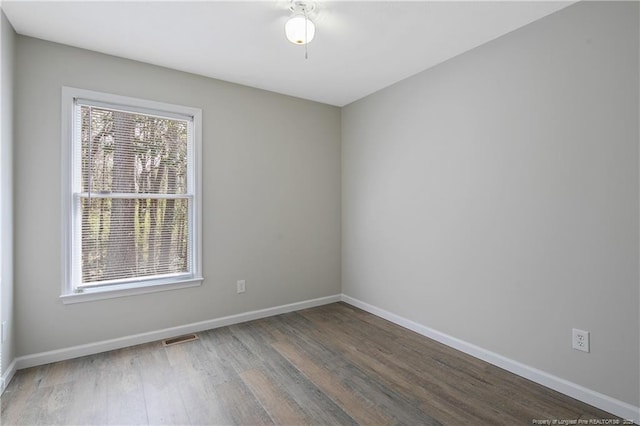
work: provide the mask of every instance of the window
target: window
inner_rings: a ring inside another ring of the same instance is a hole
[[[67,303],[199,285],[201,281],[200,240],[200,167],[201,111],[197,109],[65,87],[62,92],[63,129],[64,215],[67,225],[64,230],[64,273],[62,299]]]

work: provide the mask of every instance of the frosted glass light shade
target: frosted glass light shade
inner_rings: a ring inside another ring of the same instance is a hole
[[[301,15],[296,15],[287,21],[285,25],[285,31],[287,39],[294,44],[301,45],[311,42],[313,40],[315,33],[315,26],[312,21]],[[306,22],[306,38],[305,35],[305,20]]]

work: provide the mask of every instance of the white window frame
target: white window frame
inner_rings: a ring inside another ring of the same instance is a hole
[[[63,269],[61,299],[64,304],[83,302],[198,286],[202,284],[202,243],[201,239],[202,173],[201,162],[202,134],[202,109],[189,107],[63,86],[61,99],[62,123],[61,129],[62,137],[62,214],[63,221],[62,232],[62,255]],[[77,129],[74,122],[75,103],[77,99],[89,100],[93,103],[101,103],[111,108],[120,107],[126,111],[174,117],[188,117],[192,119],[193,143],[189,150],[188,169],[191,171],[188,176],[188,186],[193,197],[193,207],[189,220],[189,228],[191,236],[192,272],[186,275],[182,274],[177,277],[164,276],[158,279],[144,278],[138,281],[131,280],[123,284],[89,288],[84,288],[80,293],[74,290],[74,280],[79,281],[80,267],[78,263],[79,256],[74,255],[74,238],[78,238],[78,232],[74,227],[78,220],[73,217],[76,213],[74,207],[74,185],[75,180],[74,155]]]

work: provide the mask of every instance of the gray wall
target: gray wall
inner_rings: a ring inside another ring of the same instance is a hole
[[[581,2],[343,108],[342,153],[343,293],[499,354],[637,406],[639,401],[639,320],[638,49],[638,3]],[[571,349],[571,327],[590,331],[592,351],[588,354]]]
[[[17,352],[19,356],[166,328],[340,293],[340,112],[338,108],[34,39],[18,35],[16,63],[16,119],[15,172],[16,246],[15,257]],[[63,85],[203,108],[203,260],[204,284],[200,287],[64,306],[59,299],[61,284],[61,175],[60,98]],[[236,295],[237,279],[246,279],[247,293]]]
[[[1,118],[0,143],[0,292],[0,319],[7,322],[7,339],[1,346],[0,373],[4,374],[7,368],[15,357],[15,340],[13,330],[14,319],[13,268],[13,149],[13,102],[15,38],[15,32],[2,11],[0,11],[0,37],[1,43],[0,52],[1,56],[0,83],[0,114]]]

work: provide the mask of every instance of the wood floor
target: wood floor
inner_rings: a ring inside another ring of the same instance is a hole
[[[199,333],[200,340],[167,347],[158,342],[18,371],[2,397],[1,424],[79,424],[220,424],[343,425],[352,424],[461,425],[532,424],[534,420],[555,419],[571,420],[610,419],[612,415],[548,389],[428,339],[343,303],[338,303]]]

